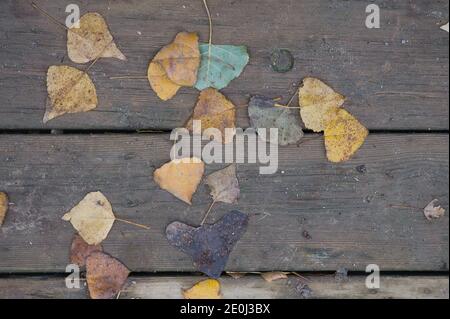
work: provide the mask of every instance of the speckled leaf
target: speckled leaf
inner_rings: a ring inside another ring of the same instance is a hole
[[[198,228],[193,227],[180,222],[175,222],[169,225],[166,230],[166,235],[169,243],[192,258],[195,266],[198,270],[213,278],[218,278],[225,268],[230,254],[235,245],[246,231],[248,224],[248,216],[238,211],[232,211],[224,216],[220,221],[212,225],[204,225]]]
[[[211,188],[211,195],[215,202],[222,202],[231,204],[236,203],[240,195],[240,191],[239,184],[238,180],[236,176],[236,165],[235,164],[229,166],[222,170],[213,173],[208,176],[206,180],[206,184]]]
[[[282,146],[298,143],[304,135],[300,123],[300,119],[297,110],[291,110],[287,108],[275,107],[273,100],[264,97],[256,96],[251,98],[248,109],[251,125],[254,129],[263,128],[269,129],[272,128],[277,128],[279,136],[278,139],[278,144]],[[266,137],[260,136],[264,141],[270,142],[270,136],[268,130]]]
[[[201,64],[198,74],[198,79],[195,87],[199,90],[203,90],[210,87],[220,90],[228,86],[231,81],[239,76],[249,61],[249,55],[245,46],[219,45],[200,44]]]

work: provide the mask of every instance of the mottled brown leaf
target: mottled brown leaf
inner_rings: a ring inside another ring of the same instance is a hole
[[[94,252],[86,259],[86,276],[90,297],[93,299],[110,299],[115,297],[123,289],[130,272],[120,261],[102,252]]]
[[[236,165],[233,164],[222,170],[213,173],[206,178],[206,183],[211,189],[211,195],[215,202],[222,202],[232,204],[237,202],[240,196],[240,192],[239,183],[236,174]]]
[[[86,260],[92,253],[97,252],[102,252],[103,250],[102,245],[90,245],[84,241],[82,237],[78,234],[75,234],[72,241],[70,252],[70,259],[72,264],[76,264],[80,267],[84,267],[86,264]]]

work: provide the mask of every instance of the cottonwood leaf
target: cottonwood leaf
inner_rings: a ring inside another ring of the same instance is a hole
[[[274,101],[268,98],[257,96],[251,98],[248,108],[248,110],[251,126],[256,129],[266,129],[266,136],[260,135],[259,136],[264,142],[274,142],[279,145],[284,146],[291,144],[295,144],[300,141],[304,134],[300,124],[300,120],[297,111],[287,108],[276,107]],[[278,128],[278,139],[270,138],[269,131],[270,128]]]
[[[206,178],[206,183],[211,189],[211,195],[213,198],[214,202],[222,202],[232,204],[237,202],[240,196],[240,192],[239,183],[236,174],[236,165],[233,164],[224,169],[213,173]]]
[[[126,282],[130,272],[126,266],[116,259],[102,252],[94,252],[86,259],[86,278],[91,299],[110,299],[115,297],[123,288]]]
[[[235,245],[246,231],[248,224],[248,216],[238,211],[232,211],[224,216],[221,220],[212,225],[206,225],[196,228],[180,222],[175,222],[169,225],[166,230],[166,235],[170,244],[191,257],[197,270],[213,278],[219,278],[221,274],[226,266],[229,256]]]
[[[221,286],[219,281],[214,279],[209,279],[196,283],[192,288],[182,291],[184,299],[221,299],[222,297],[220,291]]]
[[[299,98],[300,114],[306,128],[313,130],[315,132],[323,132],[327,124],[335,115],[338,109],[342,106],[345,101],[345,97],[335,91],[323,82],[318,79],[312,78],[304,78],[302,87],[299,90]]]
[[[249,55],[245,46],[219,45],[200,44],[201,64],[198,75],[198,79],[195,87],[200,91],[211,87],[220,90],[228,86],[231,81],[240,76],[240,75],[249,61]]]
[[[112,227],[115,220],[115,216],[112,210],[112,206],[106,197],[100,192],[94,192],[86,195],[84,199],[67,213],[63,216],[63,220],[70,221],[73,226],[79,233],[83,240],[90,245],[98,245],[106,238]]]
[[[94,60],[99,57],[106,58],[116,58],[120,60],[126,60],[126,58],[117,47],[109,30],[105,20],[99,13],[87,13],[80,18],[79,23],[79,28],[74,26],[68,30],[67,41],[68,55],[71,60],[76,63],[86,63]]]
[[[154,172],[154,180],[161,188],[169,192],[179,199],[191,205],[192,203],[192,197],[201,181],[204,173],[205,164],[200,159],[194,158],[186,158],[178,160],[174,160],[164,165]]]
[[[217,90],[209,87],[201,92],[197,103],[194,109],[193,114],[186,124],[186,128],[193,132],[193,120],[201,121],[202,133],[208,129],[217,129],[221,131],[223,143],[231,143],[234,137],[234,134],[226,134],[226,128],[235,129],[236,113],[236,109],[233,103]]]
[[[369,133],[367,129],[354,117],[350,113],[343,109],[339,109],[335,114],[332,120],[328,123],[324,133],[326,150],[329,161],[337,163],[345,161],[350,159],[363,144]]]
[[[182,87],[193,87],[197,80],[197,75],[200,64],[200,53],[198,43],[198,35],[194,33],[181,32],[176,37],[174,41],[161,49],[149,64],[148,73],[148,78],[152,88],[161,100],[168,100],[175,96],[178,90]]]
[[[72,264],[76,264],[80,267],[84,267],[86,264],[86,260],[92,253],[97,252],[102,252],[103,250],[102,245],[90,245],[84,241],[82,237],[78,234],[75,234],[71,244],[70,255],[70,260]]]
[[[0,192],[0,227],[1,227],[5,219],[7,211],[8,211],[9,203],[8,197],[6,193],[2,192]]]
[[[84,72],[72,67],[66,66],[52,66],[48,69],[47,76],[47,88],[48,94],[47,109],[43,121],[45,123],[55,118],[68,113],[73,113],[86,112],[96,108],[98,103],[96,89],[90,77]]]
[[[424,212],[425,217],[429,220],[437,219],[443,217],[445,213],[445,208],[444,210],[441,206],[437,206],[437,203],[440,202],[436,199],[435,199],[432,201],[425,207]]]
[[[267,272],[265,273],[261,273],[261,277],[267,282],[269,282],[269,283],[274,281],[283,279],[287,279],[289,273],[283,272]]]

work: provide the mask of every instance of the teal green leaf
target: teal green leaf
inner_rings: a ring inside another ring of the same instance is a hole
[[[239,76],[249,61],[249,55],[245,46],[219,45],[211,45],[211,50],[209,44],[200,44],[201,64],[198,74],[198,79],[195,87],[199,90],[203,90],[211,87],[220,90],[228,86],[231,81]]]

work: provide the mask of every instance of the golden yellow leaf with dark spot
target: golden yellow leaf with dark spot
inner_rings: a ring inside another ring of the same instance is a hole
[[[66,66],[52,66],[48,69],[47,76],[47,86],[48,96],[47,109],[43,121],[45,123],[55,118],[68,113],[73,113],[86,112],[96,108],[98,103],[96,89],[90,77],[84,72],[72,67]]]
[[[118,295],[119,293],[124,287],[130,272],[120,261],[102,252],[94,252],[86,259],[86,278],[91,299],[111,299]]]
[[[323,132],[327,124],[335,115],[335,114],[345,101],[345,97],[335,91],[323,82],[314,78],[304,78],[303,85],[299,90],[299,95],[300,115],[306,127],[316,132]]]
[[[164,165],[154,172],[154,180],[161,188],[169,192],[179,199],[189,204],[192,204],[192,197],[201,181],[204,173],[205,164],[200,159],[194,158],[184,158],[186,159],[174,160]]]
[[[194,109],[192,116],[186,124],[186,128],[193,132],[193,121],[196,120],[201,122],[202,133],[203,132],[208,129],[213,128],[220,130],[223,140],[225,144],[233,142],[234,134],[226,136],[225,128],[235,129],[236,113],[236,109],[232,102],[230,101],[216,89],[208,88],[201,92],[197,103]]]
[[[207,279],[196,284],[191,288],[187,290],[183,290],[182,293],[185,299],[221,299],[222,297],[220,293],[220,281],[213,279]]]
[[[171,99],[181,87],[193,87],[197,81],[197,75],[201,60],[198,41],[198,35],[194,33],[181,32],[176,37],[174,41],[160,50],[150,63],[148,70],[148,78],[151,86],[160,99],[165,100]]]
[[[94,192],[86,195],[86,196],[82,201],[63,216],[63,220],[70,221],[73,226],[79,233],[83,240],[90,245],[96,245],[101,243],[106,238],[114,223],[115,219],[111,204],[105,196],[100,192]]]
[[[336,115],[328,124],[325,130],[324,137],[325,135],[325,143],[328,159],[332,162],[342,162],[350,159],[363,144],[369,133],[367,129],[354,117],[350,113],[343,109],[339,109],[336,114]]]
[[[76,63],[86,63],[94,60],[99,57],[106,58],[116,58],[122,60],[126,60],[126,58],[113,42],[113,38],[103,17],[97,13],[87,13],[80,18],[79,23],[79,28],[73,27],[68,30],[68,37],[67,41],[68,55],[71,60]]]
[[[7,194],[3,192],[0,192],[0,227],[1,227],[3,223],[6,216],[6,214],[8,210],[9,202]]]

